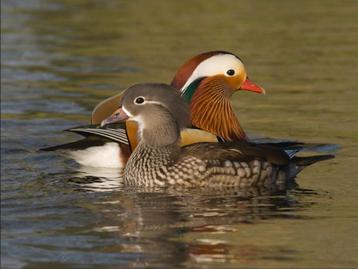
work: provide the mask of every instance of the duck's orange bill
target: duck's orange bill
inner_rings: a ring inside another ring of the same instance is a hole
[[[108,124],[116,123],[126,121],[129,117],[123,110],[121,107],[114,112],[113,113],[112,115],[105,119],[101,122],[101,127],[102,127]]]
[[[247,78],[246,79],[240,88],[241,90],[245,90],[254,92],[258,93],[265,94],[265,89],[257,85],[251,81]]]

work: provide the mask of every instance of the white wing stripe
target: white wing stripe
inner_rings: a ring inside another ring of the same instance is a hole
[[[113,130],[107,129],[94,129],[82,128],[79,128],[75,129],[70,130],[76,132],[81,132],[93,134],[111,139],[112,140],[125,144],[129,144],[127,136],[125,130],[119,129],[111,129]]]

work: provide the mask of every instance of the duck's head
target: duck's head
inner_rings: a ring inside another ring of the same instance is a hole
[[[138,122],[141,139],[144,143],[158,146],[172,144],[178,141],[180,134],[180,130],[188,124],[189,120],[189,115],[187,103],[180,96],[171,86],[159,83],[145,83],[134,85],[125,90],[115,112],[109,117],[102,121],[101,125],[119,122],[125,120],[130,120]]]
[[[190,100],[192,96],[199,87],[209,83],[214,84],[225,90],[221,92],[227,97],[230,97],[235,91],[242,90],[250,91],[258,93],[265,93],[265,90],[261,87],[255,84],[249,80],[245,67],[241,59],[237,56],[231,53],[223,51],[210,51],[197,55],[190,59],[179,68],[171,83],[173,87],[180,91],[185,99]]]
[[[204,91],[200,90],[206,88],[208,93],[214,92],[226,98],[230,97],[235,91],[244,90],[260,93],[265,93],[264,89],[251,82],[248,78],[244,65],[239,57],[231,53],[222,51],[212,51],[197,55],[189,60],[180,67],[171,83],[172,87],[181,92],[183,97],[190,102],[195,92],[198,96]],[[96,106],[93,111],[91,120],[92,124],[98,124],[105,118],[112,114],[122,97],[121,92],[103,101]],[[215,132],[218,134],[221,132]],[[222,137],[228,139],[228,137]]]
[[[200,54],[194,57],[188,61],[179,69],[171,83],[173,87],[179,90],[184,99],[190,104],[191,120],[193,125],[210,132],[228,141],[235,140],[246,140],[246,135],[239,123],[231,105],[230,98],[235,91],[244,90],[260,93],[265,93],[264,89],[249,80],[244,64],[239,57],[231,53],[223,51],[213,51]]]

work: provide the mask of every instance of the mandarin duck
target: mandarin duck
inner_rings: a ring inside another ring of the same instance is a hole
[[[190,59],[179,68],[170,85],[177,90],[189,104],[191,115],[191,127],[181,131],[181,144],[186,145],[198,142],[244,141],[248,139],[235,114],[230,101],[231,94],[239,90],[245,90],[260,93],[265,93],[264,89],[249,80],[243,63],[237,55],[223,51],[213,51],[200,54]],[[136,123],[129,121],[117,123],[116,125],[98,126],[103,120],[115,111],[122,96],[120,93],[105,100],[98,104],[93,111],[91,121],[93,125],[73,128],[66,130],[85,136],[85,139],[66,144],[42,149],[47,151],[58,150],[66,150],[66,154],[74,158],[78,163],[89,166],[123,168],[131,153],[138,144],[137,129]],[[301,149],[300,143],[294,142],[273,143],[276,147],[285,148],[293,154]]]
[[[289,180],[293,179],[302,168],[315,162],[333,158],[333,155],[325,155],[305,157],[296,157],[290,158],[284,150],[267,145],[253,145],[244,141],[226,142],[222,143],[208,142],[196,143],[182,147],[180,145],[180,132],[189,122],[189,111],[187,102],[173,88],[166,84],[150,83],[146,84],[137,84],[129,88],[123,93],[118,110],[111,116],[104,120],[103,125],[128,120],[138,122],[139,143],[131,155],[125,167],[123,176],[125,184],[151,187],[155,186],[208,187],[225,187],[246,188],[256,186],[264,186],[279,190],[285,189]]]

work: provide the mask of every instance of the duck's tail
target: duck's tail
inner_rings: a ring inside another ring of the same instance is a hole
[[[258,138],[250,140],[256,144],[263,144],[272,146],[280,149],[285,151],[291,160],[298,152],[310,152],[318,154],[325,154],[337,152],[341,147],[337,144],[333,144],[311,143],[304,143],[299,141],[281,140],[274,139],[270,138]]]
[[[317,155],[313,156],[301,157],[296,156],[291,159],[292,161],[289,170],[289,177],[292,179],[296,177],[298,173],[300,173],[304,168],[317,162],[318,162],[335,158],[335,155],[328,154],[326,155]]]
[[[304,157],[297,157],[297,156],[292,159],[297,166],[301,167],[305,168],[304,167],[308,166],[317,162],[331,159],[335,158],[335,155],[329,154],[325,155],[319,155]]]

